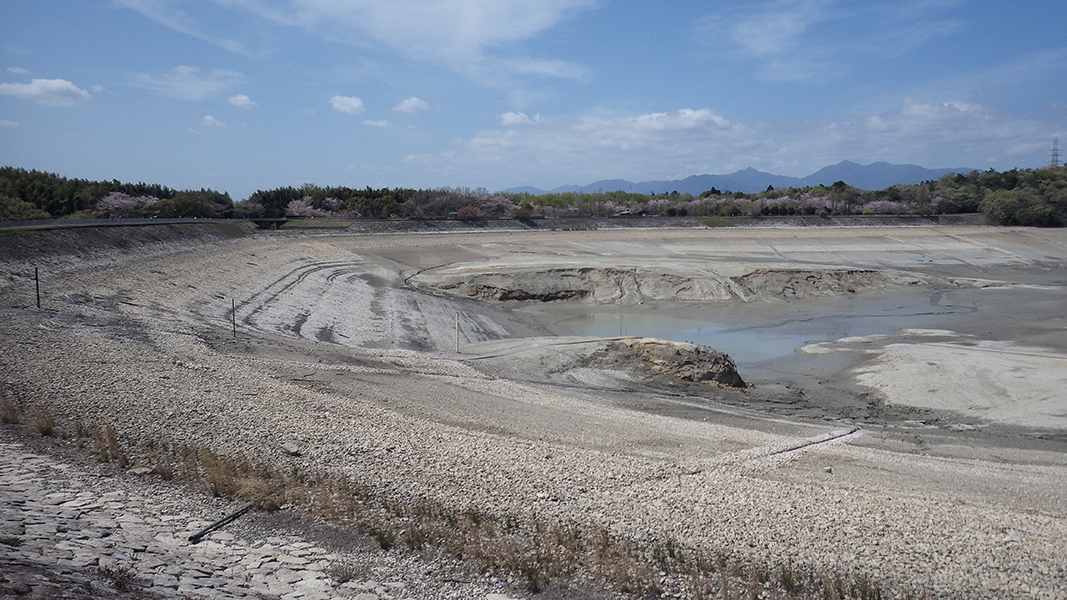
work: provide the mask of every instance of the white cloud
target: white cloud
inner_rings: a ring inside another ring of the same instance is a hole
[[[404,113],[415,113],[421,111],[426,111],[430,109],[430,105],[426,102],[416,97],[412,97],[402,101],[392,108],[392,111]]]
[[[59,79],[33,79],[29,84],[17,83],[0,83],[0,95],[6,95],[31,100],[38,104],[56,106],[71,106],[91,100],[92,96],[86,91],[79,88],[70,81]]]
[[[532,118],[523,112],[507,112],[500,115],[500,121],[502,126],[511,126],[530,125],[543,122],[545,119],[539,114],[535,114]]]
[[[457,156],[457,151],[447,151],[434,154],[410,154],[403,157],[402,162],[407,163],[420,164],[430,166],[440,166],[442,159],[449,161]]]
[[[373,127],[387,127],[391,125],[390,121],[382,119],[384,120],[366,120],[362,121],[362,125]]]
[[[174,68],[168,73],[158,77],[145,74],[140,74],[135,82],[139,85],[170,97],[194,101],[203,100],[216,96],[228,88],[238,85],[243,82],[244,78],[242,74],[235,71],[224,69],[216,69],[203,75],[198,68],[183,65]]]
[[[20,75],[30,75],[31,73],[30,71],[24,68],[18,67],[9,67],[5,70],[13,74]]]
[[[240,94],[231,97],[228,99],[228,103],[235,107],[244,108],[253,108],[258,105],[250,99],[247,95]]]
[[[507,112],[500,115],[501,126],[512,126],[533,124],[532,121],[527,114],[520,112]]]
[[[348,114],[359,114],[365,111],[365,106],[362,100],[358,97],[349,97],[336,95],[330,98],[328,102],[333,109],[340,112]]]
[[[13,121],[5,120],[0,120],[0,128],[11,128],[18,127],[18,123]]]
[[[641,115],[631,120],[635,128],[650,131],[680,131],[698,129],[706,127],[719,128],[729,126],[729,122],[708,109],[683,109],[670,113],[654,113]]]
[[[226,128],[227,124],[210,115],[205,115],[202,120],[202,126],[206,128]]]

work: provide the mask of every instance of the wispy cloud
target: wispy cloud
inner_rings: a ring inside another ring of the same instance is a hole
[[[247,95],[240,94],[231,97],[228,99],[228,103],[235,107],[248,109],[256,107],[257,103],[253,102]]]
[[[206,73],[197,68],[185,65],[176,67],[168,73],[160,76],[154,76],[142,73],[136,77],[135,84],[173,98],[198,101],[208,99],[217,96],[226,90],[240,84],[244,81],[243,75],[235,71],[224,69],[216,69]]]
[[[972,71],[948,74],[926,83],[916,95],[936,97],[964,93],[975,96],[1001,96],[1027,98],[1033,95],[1023,90],[1042,89],[1054,93],[1058,82],[1067,81],[1067,47],[1037,51],[1025,54],[1008,61]]]
[[[806,151],[808,160],[829,164],[840,160],[908,162],[941,167],[966,167],[979,168],[991,162],[1004,163],[1048,144],[1047,124],[1024,117],[1003,114],[990,107],[961,101],[935,101],[919,98],[909,98],[893,109],[861,116],[853,120],[821,123],[782,132],[775,141],[779,151],[784,155],[796,155]]]
[[[31,73],[30,71],[24,68],[18,67],[8,67],[6,70],[10,73],[18,75],[30,75]]]
[[[916,48],[933,39],[955,33],[962,25],[950,10],[965,0],[915,0],[899,3],[874,3],[863,5],[835,0],[776,0],[771,2],[735,7],[714,12],[697,21],[696,29],[699,39],[715,54],[754,63],[760,78],[772,81],[815,82],[843,75],[865,60],[894,57]]]
[[[392,124],[387,120],[363,120],[361,123],[366,126],[381,128],[388,127]]]
[[[282,26],[303,29],[326,39],[368,48],[388,47],[408,58],[445,65],[454,70],[485,80],[493,73],[503,71],[514,74],[573,78],[588,71],[585,67],[557,60],[508,56],[515,46],[538,35],[579,13],[603,5],[607,0],[543,0],[536,2],[525,0],[395,0],[388,2],[377,0],[215,0],[219,5],[251,14]],[[122,5],[137,11],[167,27],[237,52],[248,54],[245,45],[237,41],[208,34],[211,24],[196,20],[192,12],[182,11],[180,0],[115,0]]]
[[[13,128],[18,127],[18,123],[13,121],[7,120],[0,120],[0,128]]]
[[[251,54],[242,43],[236,40],[224,37],[218,37],[208,32],[206,24],[197,20],[185,11],[178,7],[178,3],[171,0],[113,0],[119,5],[137,11],[164,26],[203,41],[242,55]],[[220,0],[225,4],[227,0]]]
[[[73,106],[91,100],[92,96],[86,91],[69,81],[61,79],[34,79],[29,83],[0,83],[0,94],[30,100],[38,104],[54,106]]]
[[[400,102],[391,109],[395,112],[404,113],[415,113],[429,110],[430,106],[428,103],[416,97],[411,97]]]
[[[365,106],[362,100],[358,97],[350,97],[335,95],[328,100],[330,107],[337,111],[348,114],[359,114],[365,111]]]

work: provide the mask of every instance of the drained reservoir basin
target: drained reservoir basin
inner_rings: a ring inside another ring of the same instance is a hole
[[[591,527],[637,549],[667,539],[690,556],[728,556],[820,573],[876,576],[896,598],[1064,598],[1067,479],[1067,334],[1067,230],[976,228],[856,228],[545,231],[380,235],[262,232],[228,238],[199,225],[160,247],[159,229],[122,231],[122,244],[107,245],[112,230],[46,234],[0,247],[0,380],[19,407],[49,409],[61,429],[109,425],[133,464],[150,464],[162,449],[184,448],[339,485],[331,490],[362,490],[373,504],[487,517],[488,521]],[[699,362],[728,366],[720,353],[656,338],[695,341],[733,356],[745,385],[703,376]],[[43,265],[44,308],[33,306],[33,271],[14,259],[28,247]],[[377,526],[401,536],[414,521],[406,513]]]

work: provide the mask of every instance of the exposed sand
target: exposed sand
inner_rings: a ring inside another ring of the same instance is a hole
[[[44,310],[33,307],[31,261],[0,263],[1,376],[18,403],[48,406],[63,419],[113,424],[125,443],[186,444],[347,477],[391,495],[426,498],[444,505],[602,524],[636,540],[665,534],[693,547],[871,574],[898,587],[973,598],[1062,597],[1067,593],[1066,446],[1067,230],[975,228],[808,229],[552,231],[432,235],[267,234],[137,251],[50,255],[43,263]],[[756,389],[745,391],[654,378],[623,365],[614,370],[579,360],[594,344],[560,339],[559,316],[621,302],[657,311],[711,312],[739,322],[806,317],[847,296],[887,315],[906,314],[894,335],[827,341],[794,356],[739,372]],[[492,272],[496,282],[512,285],[507,272],[543,273],[528,280],[548,285],[553,273],[590,267],[626,270],[616,293],[587,296],[584,304],[485,301],[433,286],[431,274]],[[806,273],[879,272],[885,278],[780,280],[792,293],[751,292],[721,300],[716,294],[757,269]],[[667,270],[673,275],[712,274],[726,287],[693,288],[680,305],[655,276]],[[278,448],[288,440],[304,449],[298,462]],[[237,305],[239,340],[231,339],[231,298]]]

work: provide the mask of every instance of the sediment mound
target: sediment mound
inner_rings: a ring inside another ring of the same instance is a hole
[[[657,375],[689,382],[707,382],[729,387],[742,388],[748,387],[737,371],[735,363],[728,355],[708,347],[686,342],[678,342],[649,338],[610,342],[600,351],[592,353],[589,366],[611,366],[617,368],[617,364],[636,358]]]
[[[495,267],[455,266],[440,271],[422,273],[409,280],[416,287],[468,298],[503,302],[514,301],[579,301],[597,304],[640,304],[645,302],[729,300],[745,302],[845,295],[920,283],[920,278],[896,272],[853,269],[754,269],[742,275],[729,276],[705,270],[694,269],[683,272],[672,269],[596,267],[560,267],[540,269]]]
[[[515,341],[495,341],[480,345],[478,349],[495,354],[476,359],[480,364],[505,370],[509,377],[533,381],[583,385],[591,387],[612,388],[650,385],[658,389],[665,383],[704,383],[733,388],[749,388],[738,373],[736,365],[728,355],[705,346],[652,338],[633,338],[602,340],[583,340],[579,338],[540,338],[536,340],[527,339],[520,348]],[[552,343],[542,343],[550,340],[560,340]]]

